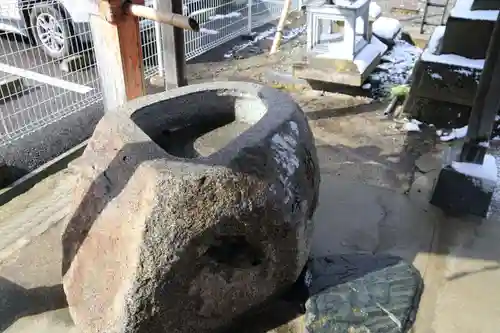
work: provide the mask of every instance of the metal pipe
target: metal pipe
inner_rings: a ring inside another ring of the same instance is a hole
[[[126,13],[134,16],[151,20],[165,24],[171,25],[175,27],[187,30],[197,31],[201,30],[197,21],[191,17],[186,16],[178,14],[166,12],[161,12],[152,8],[140,5],[132,4],[133,3],[125,3],[123,8]]]

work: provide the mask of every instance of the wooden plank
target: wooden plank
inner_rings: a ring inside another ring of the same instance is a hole
[[[166,90],[187,85],[186,70],[186,60],[184,45],[184,32],[182,29],[161,23],[162,49],[157,52],[162,52],[162,56],[165,84]],[[160,12],[171,12],[177,14],[182,14],[182,0],[157,0],[157,7]]]
[[[105,15],[106,19],[99,15],[92,14],[90,19],[96,58],[100,76],[103,93],[105,110],[112,110],[128,101],[144,95],[143,60],[138,18],[131,15],[118,14],[114,16],[110,15],[109,8],[115,6],[121,9],[121,0],[104,0],[100,2],[101,15]],[[137,4],[144,4],[144,0],[134,0],[133,2]]]

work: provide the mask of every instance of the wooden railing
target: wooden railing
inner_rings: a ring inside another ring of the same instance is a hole
[[[144,6],[144,0],[136,0],[123,2],[122,0],[99,0],[99,12],[91,15],[91,23],[95,53],[103,92],[104,106],[106,110],[114,109],[128,101],[144,95],[145,91],[145,85],[143,73],[143,59],[139,27],[139,18],[144,18],[156,21],[161,23],[162,49],[157,52],[164,52],[163,61],[163,67],[165,71],[165,85],[166,89],[187,85],[185,71],[184,36],[183,29],[199,31],[199,24],[192,18],[182,15],[182,0],[159,0],[157,10]]]

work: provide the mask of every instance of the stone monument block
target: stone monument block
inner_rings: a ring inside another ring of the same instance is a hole
[[[135,100],[105,115],[98,125],[83,155],[72,166],[78,175],[70,217],[62,238],[63,252],[63,284],[72,317],[78,327],[85,332],[127,333],[163,332],[174,333],[209,332],[227,326],[233,319],[296,281],[308,258],[313,225],[311,220],[317,204],[320,178],[314,140],[303,111],[286,93],[257,84],[238,82],[219,82],[189,86]]]
[[[458,65],[429,61],[424,58],[419,60],[416,64],[413,72],[416,84],[411,88],[417,90],[419,95],[425,97],[436,100],[469,106],[473,105],[475,95],[482,71],[482,69],[471,68]]]
[[[471,10],[500,10],[500,1],[498,0],[474,0],[472,6],[471,5]]]
[[[494,26],[494,21],[474,19],[450,16],[446,24],[446,30],[442,40],[441,53],[446,54],[456,54],[471,59],[485,59],[488,47]],[[473,37],[470,36],[471,32],[474,33]]]

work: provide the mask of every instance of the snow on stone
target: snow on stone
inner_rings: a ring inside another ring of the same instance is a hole
[[[468,127],[469,126],[465,126],[461,128],[454,129],[449,133],[445,134],[444,135],[442,131],[437,131],[436,133],[440,136],[440,140],[444,142],[452,141],[452,140],[464,138],[466,136]]]
[[[431,76],[433,79],[439,80],[443,80],[443,78],[440,74],[436,73],[432,73]]]
[[[484,66],[485,59],[471,59],[456,55],[452,54],[444,54],[436,55],[439,46],[444,34],[446,26],[438,26],[434,31],[430,39],[427,49],[423,52],[422,57],[423,61],[433,62],[457,66],[473,68],[478,69],[482,69]]]
[[[377,3],[372,1],[370,4],[369,9],[369,17],[373,19],[377,19],[382,13],[382,9],[381,8]]]
[[[486,154],[482,165],[472,163],[458,162],[452,162],[452,168],[458,172],[471,177],[478,178],[490,181],[496,183],[497,181],[497,167],[495,158],[491,154]]]
[[[275,134],[271,139],[272,143],[271,148],[274,152],[274,159],[281,168],[282,169],[279,177],[285,192],[285,203],[289,202],[294,197],[292,185],[293,185],[290,179],[298,168],[300,164],[296,151],[299,138],[299,132],[297,124],[291,120],[288,124],[289,126],[289,130],[282,133]]]
[[[469,76],[473,75],[473,71],[469,69],[463,68],[459,68],[461,69],[455,69],[453,70],[454,72],[465,76]]]
[[[387,45],[383,44],[376,36],[372,36],[371,42],[364,47],[355,57],[354,61],[360,73],[363,73],[370,64],[372,63],[373,59],[380,55],[385,53],[387,50]]]
[[[371,88],[371,84],[369,83],[364,84],[362,85],[362,89],[367,90],[369,90]]]
[[[413,119],[408,122],[405,123],[403,129],[409,132],[420,132],[420,125],[423,124],[419,121],[415,119]]]
[[[459,18],[473,20],[496,21],[498,16],[499,10],[471,10],[472,5],[475,0],[457,0],[455,5],[449,15],[455,18]]]
[[[414,66],[422,51],[421,49],[408,43],[400,39],[397,39],[393,48],[384,55],[382,57],[382,62],[370,76],[368,80],[372,82],[372,86],[376,87],[374,93],[376,95],[386,96],[390,94],[390,90],[394,86],[406,84],[408,79],[412,72]]]
[[[224,58],[231,58],[237,53],[245,49],[246,48],[256,44],[260,41],[266,39],[273,39],[276,32],[276,27],[272,27],[258,34],[251,40],[245,43],[238,45],[234,47],[229,51],[224,54]],[[291,29],[285,29],[283,32],[282,44],[290,40],[295,38],[306,30],[306,25],[300,27]]]
[[[218,32],[218,31],[210,29],[202,28],[200,28],[199,32],[201,33],[214,35],[219,33]]]
[[[401,29],[401,23],[397,19],[386,17],[381,17],[373,22],[372,29],[373,34],[381,38],[388,39],[392,39]]]
[[[230,12],[232,13],[224,14],[225,15],[220,14],[214,15],[209,17],[209,20],[212,21],[217,20],[221,20],[227,18],[238,18],[242,16],[243,15],[239,12]]]

